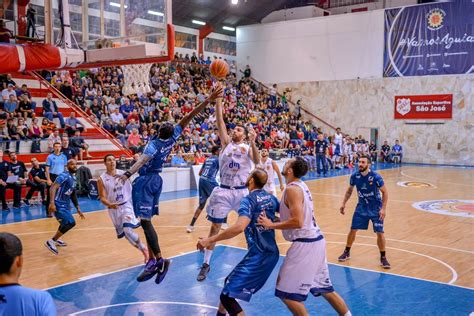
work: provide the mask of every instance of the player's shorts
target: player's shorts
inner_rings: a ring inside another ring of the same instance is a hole
[[[71,211],[70,205],[63,204],[61,203],[55,202],[56,209],[56,213],[55,211],[54,214],[57,220],[62,224],[74,224],[75,220],[72,214],[72,209]]]
[[[230,297],[249,302],[253,294],[263,287],[279,260],[279,255],[278,248],[273,252],[260,252],[254,247],[254,249],[249,251],[228,276],[225,281],[225,284],[222,293]]]
[[[353,215],[351,229],[358,230],[368,230],[369,221],[372,221],[373,227],[374,232],[379,233],[384,233],[384,224],[383,220],[380,220],[378,212],[366,212],[363,206],[358,205]]]
[[[319,236],[318,238],[308,239],[304,242],[298,241],[293,242],[288,251],[280,270],[277,281],[275,295],[282,299],[287,299],[295,301],[305,301],[309,293],[318,296],[322,294],[334,292],[334,289],[330,280],[328,267],[326,257],[326,243],[323,237]]]
[[[206,211],[207,211],[207,219],[214,223],[223,223],[227,217],[228,213],[233,210],[237,211],[240,205],[241,200],[247,195],[249,194],[248,189],[229,189],[220,187],[216,187],[212,192],[209,201]]]
[[[277,197],[276,192],[276,186],[274,182],[267,182],[264,187],[263,189],[267,192],[274,195],[276,197]]]
[[[159,200],[162,190],[162,186],[163,182],[161,176],[157,173],[141,175],[134,180],[132,187],[132,191],[133,207],[135,216],[141,219],[151,220],[152,216],[159,214]]]
[[[203,207],[207,201],[215,187],[217,187],[219,183],[207,180],[201,177],[200,176],[199,183],[199,205]]]
[[[116,230],[117,236],[119,239],[125,236],[123,228],[128,227],[135,229],[139,227],[140,225],[139,221],[135,215],[133,209],[132,205],[130,201],[122,205],[120,205],[115,209],[108,209],[108,213]]]

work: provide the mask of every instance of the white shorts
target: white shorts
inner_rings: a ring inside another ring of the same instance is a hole
[[[233,210],[237,211],[239,208],[241,200],[247,195],[249,194],[248,189],[227,189],[219,187],[216,187],[212,192],[210,197],[209,197],[207,209],[207,219],[214,223],[223,223],[227,217],[228,213]]]
[[[267,182],[264,187],[263,189],[267,192],[275,196],[276,197],[277,197],[276,192],[276,186],[274,182]]]
[[[311,242],[293,242],[288,251],[280,270],[277,281],[275,295],[282,299],[287,299],[295,301],[305,301],[309,293],[318,296],[324,293],[330,293],[335,291],[330,280],[328,267],[326,257],[326,243],[324,239]]]
[[[139,221],[135,215],[133,209],[131,202],[128,202],[124,204],[117,207],[117,209],[109,209],[108,212],[114,226],[117,234],[117,238],[121,238],[125,236],[123,229],[125,227],[136,228],[140,226]]]

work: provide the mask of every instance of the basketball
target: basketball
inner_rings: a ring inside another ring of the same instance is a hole
[[[224,79],[227,75],[229,72],[229,68],[228,63],[220,59],[213,61],[210,66],[210,72],[212,76],[218,79]]]

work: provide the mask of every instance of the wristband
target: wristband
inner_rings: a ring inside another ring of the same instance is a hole
[[[132,175],[133,174],[129,171],[127,171],[123,174],[128,178],[130,178]]]

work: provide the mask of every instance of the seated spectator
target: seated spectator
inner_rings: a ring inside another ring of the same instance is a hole
[[[119,112],[119,108],[116,108],[113,113],[110,114],[110,119],[111,119],[113,123],[118,124],[123,120],[124,120],[124,116]]]
[[[12,118],[17,116],[18,104],[17,98],[12,94],[10,94],[9,97],[9,99],[5,101],[3,107],[9,118]]]
[[[28,138],[33,139],[43,138],[43,133],[42,129],[38,124],[38,118],[34,118],[28,130]]]
[[[71,139],[71,145],[79,154],[79,159],[83,161],[83,157],[84,153],[86,154],[86,158],[92,158],[92,157],[89,153],[89,146],[85,141],[81,134],[80,130],[76,130],[74,135]]]
[[[48,292],[22,287],[19,283],[20,277],[24,263],[23,250],[22,244],[19,238],[10,233],[2,232],[0,235],[0,268],[0,296],[2,299],[1,305],[2,315],[31,315],[56,316],[56,309],[52,297]]]
[[[396,163],[402,163],[403,153],[403,149],[401,145],[399,144],[399,140],[397,140],[396,139],[395,144],[392,148],[392,158],[391,160]]]
[[[116,163],[116,168],[120,170],[128,170],[131,166],[129,161],[127,160],[126,155],[122,154],[119,159]]]
[[[126,120],[122,119],[119,124],[115,126],[115,135],[117,139],[119,139],[123,146],[126,147],[127,141],[128,136],[129,134],[126,128],[125,121]]]
[[[76,118],[74,110],[72,113],[71,111],[69,118],[66,119],[65,124],[65,130],[68,136],[71,137],[75,134],[76,130],[78,130],[82,132],[86,131],[84,124],[80,122],[80,120]]]
[[[19,117],[17,120],[17,129],[20,135],[22,140],[27,139],[28,132],[29,128],[27,124],[26,123],[24,118]]]
[[[129,135],[131,133],[133,129],[137,129],[137,131],[140,127],[140,125],[136,123],[135,119],[131,119],[129,123],[127,124],[126,129]]]
[[[41,127],[43,135],[44,138],[50,137],[48,136],[51,135],[56,128],[56,124],[53,124],[55,123],[50,121],[46,118],[43,118],[42,121]]]
[[[380,155],[382,160],[382,162],[390,162],[390,146],[388,145],[388,141],[384,141],[384,143],[381,147]]]
[[[204,164],[204,163],[206,159],[207,158],[202,155],[201,151],[195,151],[194,156],[194,164],[197,165]]]
[[[141,137],[138,133],[138,129],[137,128],[133,128],[131,133],[128,137],[127,142],[127,146],[134,154],[138,152],[141,152],[142,146]]]
[[[53,118],[58,118],[60,122],[61,128],[65,128],[65,124],[63,116],[61,112],[59,112],[58,105],[57,107],[56,101],[54,101],[52,97],[52,93],[48,93],[47,98],[48,99],[43,100],[42,107],[43,105],[43,116],[46,117],[49,121],[53,121]]]
[[[66,156],[67,160],[67,161],[71,159],[77,159],[78,152],[76,149],[69,145],[69,139],[67,136],[63,136],[62,139],[62,145],[61,152]]]
[[[61,143],[61,138],[59,135],[59,131],[60,130],[56,129],[48,136],[48,152],[53,152],[55,143]]]
[[[23,200],[26,205],[30,205],[30,200],[35,192],[39,190],[42,201],[42,205],[46,205],[47,200],[46,195],[47,189],[52,183],[47,181],[45,166],[40,164],[37,158],[31,158],[32,167],[29,173],[29,179],[27,182],[27,186],[30,188],[24,200]]]
[[[18,130],[17,126],[15,124],[14,119],[11,118],[7,120],[7,128],[9,141],[6,146],[7,152],[10,148],[10,142],[15,140],[16,144],[16,152],[19,152],[20,146],[20,141],[22,138],[22,132]]]
[[[36,108],[36,103],[37,102],[33,101],[31,94],[28,90],[28,88],[26,84],[23,84],[21,88],[22,89],[17,90],[16,93],[18,97],[18,98],[20,102],[22,97],[24,98],[25,94],[27,96],[27,100],[31,103],[33,113]]]
[[[13,208],[17,208],[21,207],[21,199],[22,185],[26,184],[28,177],[27,168],[26,170],[25,164],[17,159],[17,155],[14,151],[9,153],[10,163],[10,170],[12,175],[18,177],[16,181],[11,183],[7,183],[7,188],[13,189],[14,193],[14,197]]]
[[[69,81],[65,80],[64,82],[65,83],[61,85],[60,91],[67,99],[72,100],[73,100],[73,90],[71,86]]]
[[[13,38],[13,34],[10,30],[6,28],[5,22],[2,20],[0,20],[0,43],[10,43],[10,39]]]
[[[187,166],[187,163],[183,157],[182,151],[181,150],[177,150],[179,151],[172,157],[171,162],[171,166],[174,167],[180,167]]]
[[[372,163],[378,162],[377,161],[377,149],[376,145],[374,141],[371,141],[369,146],[369,150]]]

